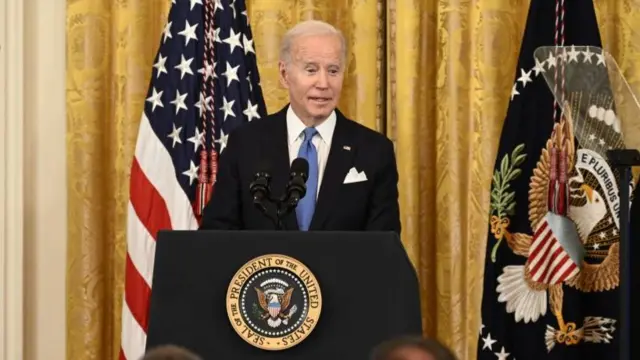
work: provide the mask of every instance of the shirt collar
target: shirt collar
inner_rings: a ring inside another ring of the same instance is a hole
[[[289,106],[286,117],[288,138],[288,143],[293,144],[302,134],[306,127],[305,125]],[[334,109],[331,113],[328,118],[315,128],[322,139],[328,146],[329,144],[330,146],[336,123],[336,113]]]

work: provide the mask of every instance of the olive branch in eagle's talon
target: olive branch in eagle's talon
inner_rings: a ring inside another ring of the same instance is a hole
[[[510,221],[509,216],[514,216],[516,203],[515,198],[515,191],[511,190],[510,183],[521,175],[522,169],[516,168],[526,160],[526,154],[522,154],[525,144],[520,144],[512,151],[511,155],[505,155],[502,159],[500,166],[494,173],[492,183],[490,211],[491,211],[491,220],[490,218],[491,232],[497,241],[492,250],[491,255],[491,261],[496,262],[497,250],[504,237],[510,237],[511,235],[508,230]]]

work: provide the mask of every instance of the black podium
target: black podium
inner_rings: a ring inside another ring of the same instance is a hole
[[[419,288],[416,274],[397,235],[393,233],[363,232],[223,231],[174,231],[160,233],[157,242],[147,343],[147,349],[166,344],[174,344],[188,348],[207,360],[296,359],[312,360],[331,359],[367,360],[371,348],[383,340],[404,334],[421,334],[421,321]],[[265,350],[251,345],[236,333],[227,314],[227,292],[235,274],[250,260],[268,254],[281,254],[295,259],[304,264],[315,276],[322,294],[322,308],[317,324],[308,337],[293,347],[279,351]]]

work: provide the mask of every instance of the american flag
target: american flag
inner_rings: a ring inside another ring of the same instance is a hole
[[[549,166],[548,201],[548,212],[545,216],[537,225],[534,232],[527,265],[532,280],[539,283],[553,285],[561,283],[578,274],[580,270],[581,255],[577,249],[583,249],[578,233],[571,220],[567,219],[568,200],[567,195],[568,189],[567,180],[567,153],[565,149],[559,149],[553,146],[549,155]],[[570,253],[577,255],[575,259],[571,257]],[[565,240],[561,243],[560,238]]]
[[[217,168],[217,155],[224,150],[227,137],[235,128],[247,122],[266,117],[266,108],[261,90],[254,44],[244,0],[173,0],[169,15],[161,37],[159,49],[153,65],[151,79],[141,121],[131,170],[130,191],[127,225],[127,248],[120,359],[139,359],[145,351],[156,237],[159,230],[197,230],[202,208],[209,199]]]
[[[539,223],[535,230],[528,263],[528,269],[531,275],[531,279],[536,282],[546,284],[553,285],[561,283],[578,274],[580,270],[578,262],[574,261],[559,240],[558,236],[567,236],[567,229],[560,229],[554,228],[549,219],[553,214],[549,213]]]

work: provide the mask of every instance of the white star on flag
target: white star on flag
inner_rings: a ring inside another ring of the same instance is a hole
[[[217,12],[219,10],[225,11],[224,10],[224,8],[221,2],[221,0],[215,0],[215,7],[214,11]]]
[[[222,41],[228,44],[229,44],[231,53],[233,53],[236,46],[241,48],[243,47],[241,43],[240,44],[240,39],[241,33],[235,33],[233,29],[232,30],[231,28],[229,37],[228,37]]]
[[[574,61],[577,62],[579,62],[578,56],[580,53],[580,52],[575,50],[575,45],[571,45],[571,50],[567,53],[569,57],[568,62],[570,63]]]
[[[185,29],[180,32],[177,34],[181,35],[185,37],[185,46],[189,44],[190,40],[197,40],[197,37],[195,33],[198,23],[194,24],[195,25],[190,25],[188,20],[186,20],[185,23]]]
[[[517,90],[517,83],[513,85],[511,93],[511,100],[513,100],[515,96],[516,96],[520,94]]]
[[[198,177],[198,172],[199,166],[195,166],[195,165],[192,160],[190,163],[190,166],[188,170],[181,173],[189,177],[189,184],[192,184],[194,180]]]
[[[163,57],[161,53],[158,56],[158,60],[154,64],[153,66],[157,71],[156,77],[159,78],[162,73],[167,73],[166,67],[165,66],[167,58],[168,57]]]
[[[220,147],[220,153],[222,153],[226,147],[228,138],[228,135],[223,132],[225,131],[221,131],[220,136],[218,140],[216,140],[216,143],[218,143]]]
[[[498,358],[498,360],[507,360],[507,359],[510,354],[506,352],[504,347],[502,347],[500,352],[498,353],[494,353]]]
[[[178,114],[181,109],[188,110],[185,101],[188,94],[188,93],[181,94],[179,90],[176,90],[176,98],[172,101],[170,103],[176,106],[176,115]]]
[[[173,131],[167,136],[173,140],[172,147],[176,148],[175,147],[176,143],[182,143],[182,141],[180,137],[180,133],[182,129],[182,127],[178,127],[177,129],[175,124],[173,124]]]
[[[151,111],[154,112],[157,106],[162,107],[164,107],[163,102],[162,104],[161,99],[163,92],[164,91],[159,91],[159,92],[154,88],[152,89],[153,95],[146,99],[146,101],[151,103],[152,107]]]
[[[523,89],[525,87],[526,87],[527,82],[532,82],[531,75],[531,70],[527,72],[524,71],[524,69],[520,69],[521,73],[521,75],[518,79],[517,81],[522,82]]]
[[[247,116],[248,120],[248,121],[252,121],[253,118],[260,119],[260,116],[258,112],[258,105],[252,105],[250,98],[247,102],[247,106],[243,112],[243,114]]]
[[[227,87],[231,84],[233,80],[239,81],[238,74],[238,70],[240,66],[231,67],[230,63],[228,61],[226,64],[226,70],[223,74],[227,79]]]
[[[199,132],[198,127],[197,129],[196,127],[194,136],[191,137],[187,139],[190,142],[194,144],[194,151],[198,151],[199,147],[205,144],[203,142],[204,136],[204,132]]]
[[[547,60],[548,66],[549,68],[554,67],[556,66],[557,62],[557,57],[552,53],[554,52],[550,52]]]
[[[489,349],[491,352],[493,344],[497,342],[497,340],[492,339],[490,333],[488,333],[487,336],[488,337],[482,338],[483,342],[483,346],[482,349]]]
[[[247,38],[246,34],[243,34],[243,43],[245,54],[247,54],[250,52],[255,54],[255,51],[253,47],[253,40]]]
[[[536,59],[535,57],[535,65],[533,69],[534,72],[537,77],[540,73],[544,73],[545,72],[544,63],[540,62],[537,57]]]
[[[587,47],[585,52],[584,50],[582,53],[584,57],[583,62],[586,63],[592,63],[592,57],[594,54],[594,53],[590,51],[589,47]]]
[[[184,56],[181,56],[181,60],[180,64],[176,65],[174,68],[180,71],[181,75],[180,74],[180,79],[183,79],[185,74],[188,74],[193,75],[193,73],[191,69],[191,62],[193,61],[193,57],[187,60]]]
[[[221,109],[222,110],[224,111],[224,120],[226,121],[228,116],[236,117],[235,116],[235,114],[233,110],[233,106],[235,102],[235,100],[227,101],[227,97],[223,97],[223,105]]]
[[[203,80],[206,81],[210,79],[208,78],[214,77],[215,79],[215,61],[213,66],[209,63],[205,63],[198,71],[198,73],[203,75]]]
[[[172,22],[168,22],[165,26],[164,28],[163,35],[163,42],[167,42],[165,41],[169,38],[172,38],[172,35],[170,29],[172,25]]]
[[[190,0],[190,10],[194,10],[193,9],[196,4],[202,5],[202,0]]]

